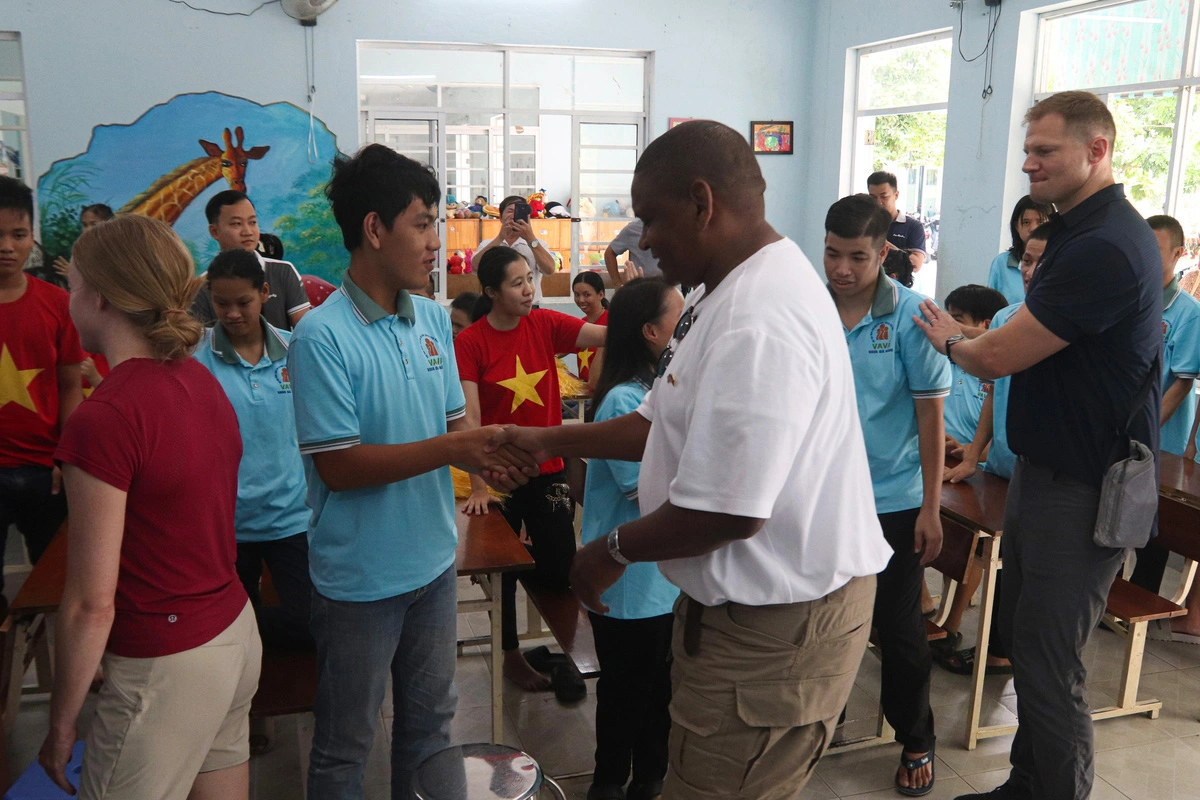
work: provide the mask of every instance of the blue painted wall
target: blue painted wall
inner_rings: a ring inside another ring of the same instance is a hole
[[[343,150],[353,150],[359,138],[356,95],[356,39],[516,44],[651,50],[656,54],[652,133],[664,130],[670,116],[715,118],[747,132],[750,119],[802,119],[811,36],[807,3],[770,0],[604,0],[559,0],[553,3],[515,3],[502,0],[343,0],[322,17],[316,30],[317,114],[328,124]],[[34,174],[42,175],[53,161],[84,152],[94,125],[131,122],[149,108],[181,93],[219,91],[265,104],[283,100],[305,105],[304,41],[301,26],[270,4],[248,18],[202,14],[163,0],[0,0],[0,29],[20,31],[23,38]],[[761,162],[769,184],[768,207],[771,219],[785,234],[799,236],[806,203],[804,154],[765,157]],[[192,0],[192,4],[227,11],[247,11],[260,0]]]

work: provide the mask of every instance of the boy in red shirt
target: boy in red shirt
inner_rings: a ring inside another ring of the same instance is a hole
[[[16,179],[0,176],[0,548],[11,524],[15,524],[24,537],[30,558],[35,564],[67,515],[66,501],[61,489],[61,474],[52,459],[63,423],[82,400],[80,364],[84,358],[77,333],[70,319],[68,292],[24,273],[22,269],[33,247],[33,191]]]

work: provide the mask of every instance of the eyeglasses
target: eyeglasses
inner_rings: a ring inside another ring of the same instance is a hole
[[[667,370],[673,358],[675,348],[680,343],[690,330],[697,316],[695,312],[695,306],[691,306],[682,315],[674,330],[672,338],[668,345],[659,358],[655,375],[660,378]]]

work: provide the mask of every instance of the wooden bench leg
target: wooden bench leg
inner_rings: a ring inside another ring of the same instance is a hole
[[[502,596],[501,585],[502,577],[500,573],[490,573],[488,577],[489,588],[488,592],[492,607],[490,614],[491,654],[492,732],[492,744],[501,744],[503,740],[504,709],[502,683],[503,678],[502,631]]]
[[[1186,601],[1193,584],[1197,569],[1197,562],[1187,558],[1184,565],[1181,578],[1181,582],[1175,595],[1170,600],[1177,605],[1186,606]]]
[[[992,633],[992,621],[995,605],[995,588],[1001,564],[999,557],[999,539],[994,537],[981,538],[983,555],[977,560],[983,571],[975,663],[972,675],[972,691],[967,723],[966,742],[968,750],[975,750],[979,739],[1005,735],[1016,731],[1015,726],[1005,725],[981,726],[982,701],[986,674],[987,651]]]
[[[1148,622],[1141,621],[1128,624],[1128,628],[1123,634],[1126,639],[1125,657],[1117,701],[1117,705],[1094,710],[1091,715],[1094,720],[1098,720],[1145,713],[1152,719],[1158,719],[1163,704],[1158,699],[1148,699],[1139,703],[1137,698],[1144,652]]]
[[[5,733],[11,735],[19,713],[25,669],[25,658],[28,651],[30,620],[16,620],[11,635],[10,673],[4,708],[5,712],[3,721]]]

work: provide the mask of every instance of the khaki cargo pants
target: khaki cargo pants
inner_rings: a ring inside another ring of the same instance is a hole
[[[684,595],[675,605],[669,767],[663,794],[664,800],[707,800],[743,798],[791,800],[805,784],[828,745],[852,687],[868,640],[876,585],[874,576],[856,578],[823,598],[805,603],[754,607],[731,603],[700,609],[700,623],[687,632],[689,607],[694,614],[697,605]]]

